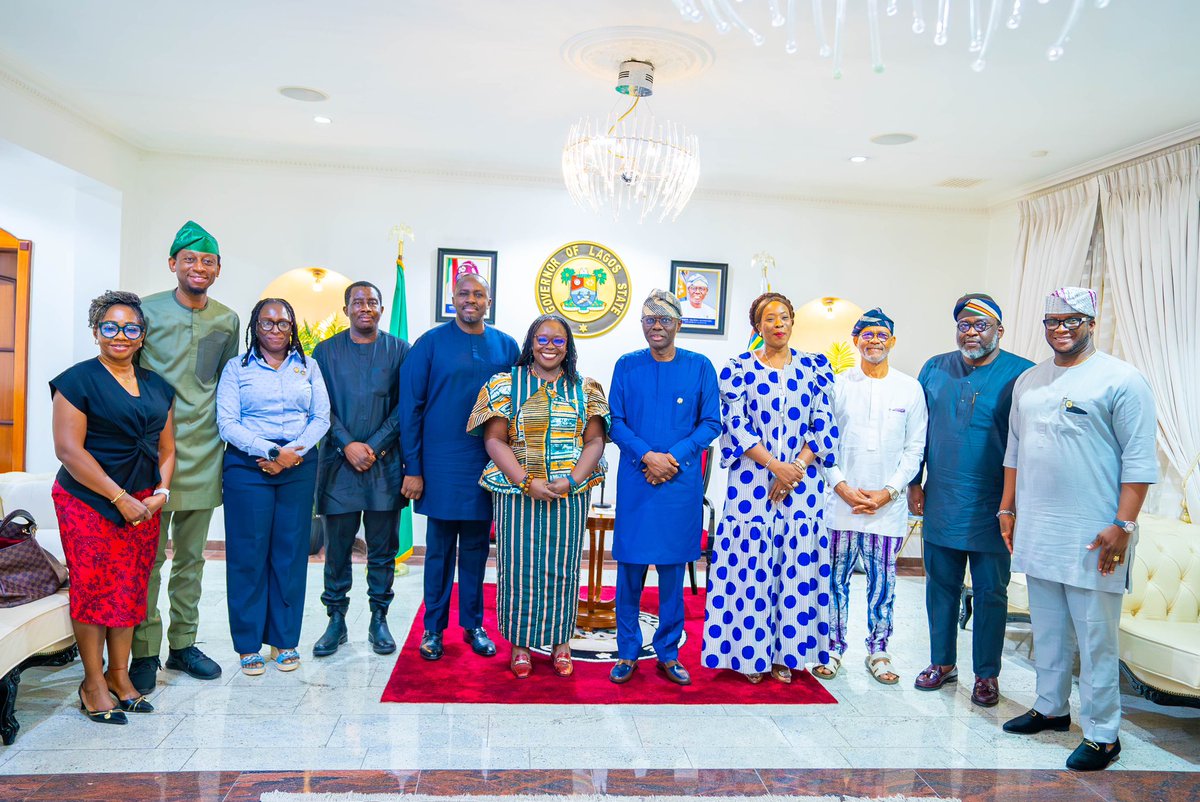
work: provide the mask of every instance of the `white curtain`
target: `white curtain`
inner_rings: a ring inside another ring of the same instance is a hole
[[[1059,287],[1079,284],[1084,274],[1097,213],[1098,182],[1095,177],[1083,182],[1027,200],[1019,201],[1020,225],[1011,297],[1015,299],[1014,308],[1005,311],[1005,349],[1040,362],[1049,355],[1041,324],[1046,294]]]
[[[1194,145],[1104,174],[1099,180],[1105,247],[1110,268],[1108,282],[1125,357],[1147,377],[1154,393],[1158,413],[1159,442],[1172,466],[1183,477],[1200,457],[1200,145]],[[1200,520],[1200,471],[1193,471],[1184,493],[1194,520]]]

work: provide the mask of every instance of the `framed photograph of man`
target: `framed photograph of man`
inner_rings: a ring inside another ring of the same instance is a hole
[[[682,313],[680,332],[686,334],[724,335],[725,331],[725,320],[728,264],[674,260],[671,264],[670,285],[680,302]]]
[[[497,268],[497,251],[489,251],[443,248],[439,248],[437,254],[437,273],[435,277],[436,296],[435,303],[435,321],[440,322],[454,319],[455,313],[453,302],[454,285],[460,276],[466,274],[474,274],[482,276],[488,283],[491,288],[492,303],[485,321],[489,324],[495,324],[495,308]]]

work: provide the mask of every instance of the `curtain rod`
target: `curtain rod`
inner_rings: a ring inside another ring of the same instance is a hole
[[[1039,191],[1023,197],[1019,200],[1030,201],[1070,188],[1080,185],[1099,176],[1144,163],[1157,158],[1192,147],[1200,145],[1200,137],[1193,137],[1183,141],[1091,172],[1076,178]]]

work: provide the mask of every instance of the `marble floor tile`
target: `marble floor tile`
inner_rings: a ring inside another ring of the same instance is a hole
[[[239,775],[235,772],[146,772],[120,775],[62,773],[49,776],[44,784],[33,794],[28,797],[29,802],[89,802],[93,800],[99,802],[222,802],[226,799]]]
[[[395,770],[484,769],[488,770],[527,769],[532,767],[529,750],[517,747],[482,747],[474,749],[461,749],[449,747],[429,746],[423,744],[418,746],[384,745],[369,748],[362,765],[363,769],[386,769]],[[552,768],[547,765],[538,768]]]
[[[363,793],[390,794],[415,793],[420,772],[416,771],[352,770],[330,770],[326,771],[248,772],[239,774],[221,802],[259,802],[263,793],[273,791],[312,794],[359,792]]]
[[[307,691],[305,687],[248,687],[225,685],[208,686],[197,684],[162,686],[152,699],[157,710],[163,713],[236,715],[262,713],[295,713]],[[324,712],[303,710],[298,712]]]
[[[358,714],[391,715],[435,715],[443,713],[445,706],[441,703],[413,703],[405,704],[385,703],[380,701],[381,690],[369,688],[351,688],[314,685],[308,686],[298,706],[298,711],[325,714],[349,715]]]
[[[277,771],[302,766],[311,771],[361,768],[368,750],[315,747],[291,747],[284,745],[276,746],[222,748],[203,747],[195,749],[183,767],[185,771],[211,771],[215,770],[238,771]]]
[[[455,751],[480,750],[488,745],[489,717],[473,715],[450,716],[419,714],[404,716],[369,714],[348,714],[340,716],[326,746],[337,748],[369,749],[383,745],[398,747],[443,748]],[[496,746],[517,746],[521,745],[504,743]]]
[[[772,719],[788,740],[792,746],[799,748],[827,747],[831,748],[854,745],[843,738],[839,731],[836,716],[801,715],[774,715]]]
[[[542,747],[577,746],[592,744],[624,744],[639,745],[643,743],[638,736],[639,729],[630,715],[623,715],[604,705],[604,709],[592,708],[583,712],[556,711],[551,714],[539,716],[513,715],[491,715],[490,746]]]
[[[645,746],[681,746],[685,748],[725,744],[730,743],[730,734],[736,732],[736,744],[741,747],[772,748],[784,748],[793,746],[771,717],[713,716],[688,721],[686,726],[681,726],[679,722],[662,717],[642,716],[634,714],[633,718],[642,742]]]
[[[1109,770],[1078,775],[1079,782],[1095,791],[1102,798],[1111,802],[1194,802],[1200,798],[1200,774],[1160,773]]]
[[[98,748],[73,750],[53,749],[26,749],[14,750],[12,758],[0,765],[0,774],[144,772],[170,772],[182,770],[195,749],[190,748]]]
[[[895,796],[910,796],[916,798],[935,795],[927,783],[912,769],[878,769],[868,768],[849,771],[842,769],[808,769],[786,768],[782,769],[762,769],[757,772],[768,792],[774,796],[821,795],[849,795],[867,798]]]
[[[89,720],[78,710],[66,710],[19,734],[17,742],[21,750],[65,750],[120,749],[151,749],[168,745],[163,742],[187,717],[175,714],[151,714],[132,717],[128,725],[120,726],[98,724]],[[195,748],[195,743],[179,744],[179,748]]]
[[[765,795],[766,789],[757,771],[748,769],[630,769],[594,770],[591,774],[595,792],[616,796],[632,796],[655,795],[728,797]]]
[[[970,724],[972,720],[953,717],[874,717],[860,716],[838,720],[837,727],[839,733],[849,744],[877,744],[885,737],[891,743],[912,746],[934,746],[978,748],[988,744]]]
[[[940,796],[958,797],[963,802],[1008,802],[1012,800],[1037,800],[1041,802],[1094,802],[1103,798],[1080,781],[1076,775],[1064,770],[1051,771],[1041,770],[997,770],[919,769],[919,776]]]
[[[333,716],[289,714],[220,715],[186,715],[163,743],[164,747],[206,746],[212,748],[236,749],[284,745],[295,748],[326,746],[339,717]]]
[[[444,770],[422,771],[417,784],[417,793],[433,795],[495,795],[532,796],[548,794],[561,795],[592,794],[596,790],[591,773],[583,770],[517,770]]]
[[[965,755],[971,766],[982,769],[1028,769],[1059,770],[1065,768],[1065,763],[1073,748],[1051,744],[1023,748],[1001,747],[992,747],[984,749],[972,749],[960,748],[960,752]]]
[[[915,767],[919,769],[932,768],[970,768],[973,764],[959,751],[952,748],[937,746],[902,746],[891,740],[885,733],[881,733],[880,742],[874,746],[839,747],[837,750],[852,768],[908,768]]]
[[[685,750],[679,747],[642,747],[626,745],[608,745],[599,743],[593,746],[535,747],[529,748],[530,766],[537,769],[605,769],[613,767],[644,769],[691,769],[693,765]]]
[[[746,748],[739,746],[724,746],[715,744],[707,746],[687,747],[686,752],[693,765],[699,767],[720,766],[724,768],[769,769],[802,768],[850,768],[849,764],[835,747],[804,746],[783,748],[769,747]]]

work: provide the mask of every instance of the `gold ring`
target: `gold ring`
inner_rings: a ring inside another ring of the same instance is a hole
[[[1122,557],[1118,555],[1112,558],[1114,563],[1119,563],[1122,561]]]

